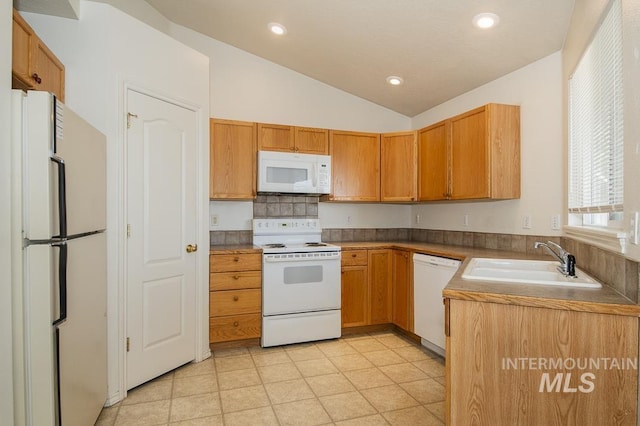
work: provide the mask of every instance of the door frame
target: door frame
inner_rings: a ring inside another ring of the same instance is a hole
[[[109,375],[117,374],[118,389],[115,393],[110,390],[108,404],[113,404],[125,398],[127,394],[126,384],[127,370],[126,356],[127,304],[127,295],[128,259],[126,229],[127,219],[127,186],[128,180],[127,173],[128,161],[126,148],[128,141],[127,133],[128,91],[132,91],[164,101],[195,112],[197,122],[196,137],[197,143],[196,152],[198,156],[196,175],[196,243],[203,249],[196,251],[195,296],[196,309],[195,316],[195,361],[199,362],[211,356],[208,328],[209,310],[208,304],[209,282],[209,247],[210,243],[208,222],[209,210],[208,196],[209,192],[209,143],[207,106],[204,107],[131,81],[121,80],[119,86],[120,90],[118,102],[118,129],[119,139],[118,148],[120,161],[116,160],[118,164],[118,216],[117,220],[118,262],[116,309],[109,309],[110,313],[117,312],[116,318],[108,319],[109,328],[114,327],[114,331],[109,331],[108,345],[109,355],[115,357],[110,366],[113,370]]]

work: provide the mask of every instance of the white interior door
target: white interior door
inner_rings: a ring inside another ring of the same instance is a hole
[[[127,363],[127,390],[166,372],[195,358],[196,253],[186,251],[188,245],[196,245],[196,207],[197,117],[195,111],[129,89],[127,93],[128,128],[127,133],[127,316],[126,325],[128,342]]]

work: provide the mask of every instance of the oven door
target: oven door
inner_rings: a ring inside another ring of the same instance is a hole
[[[313,252],[309,253],[295,253],[263,254],[263,315],[267,316],[293,313],[340,309],[341,301],[340,252]]]

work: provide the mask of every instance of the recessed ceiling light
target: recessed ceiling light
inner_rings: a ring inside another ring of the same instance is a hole
[[[268,27],[271,32],[277,35],[284,35],[288,32],[287,31],[286,27],[281,24],[272,22],[268,24]]]
[[[403,84],[403,80],[401,77],[397,76],[390,76],[386,78],[386,81],[390,84],[396,86]]]
[[[488,29],[494,27],[498,24],[500,20],[499,16],[493,13],[480,13],[473,17],[472,21],[475,26],[482,29]]]

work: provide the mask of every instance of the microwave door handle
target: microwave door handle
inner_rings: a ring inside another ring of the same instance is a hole
[[[311,172],[312,178],[312,187],[315,189],[317,189],[317,173],[318,175],[317,167],[317,163],[315,162],[313,163],[312,164],[312,174]]]

